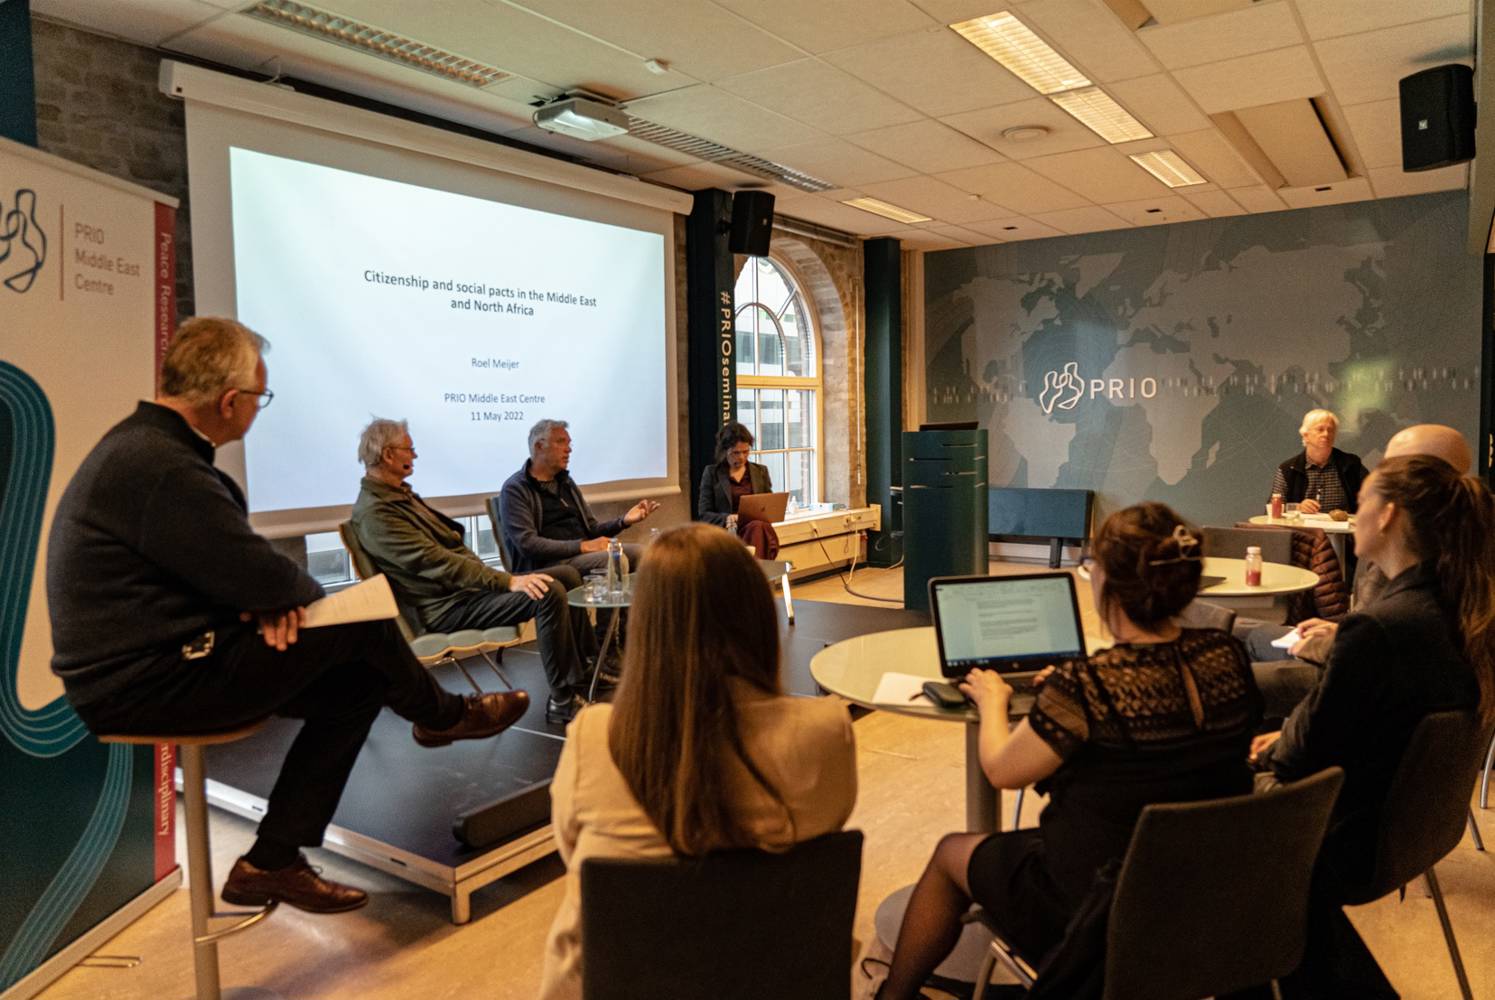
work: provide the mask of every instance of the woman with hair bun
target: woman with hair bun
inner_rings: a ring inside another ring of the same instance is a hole
[[[980,760],[987,778],[997,789],[1019,789],[1031,784],[1050,797],[1037,828],[994,834],[953,833],[943,837],[909,901],[887,980],[876,995],[883,1000],[910,1000],[959,938],[961,918],[974,898],[1002,927],[1008,940],[1035,968],[1060,940],[1103,865],[1124,855],[1142,807],[1155,802],[1190,801],[1248,792],[1253,784],[1244,758],[1262,709],[1244,647],[1224,632],[1181,628],[1173,619],[1197,594],[1203,564],[1199,536],[1164,504],[1146,502],[1114,513],[1100,526],[1088,565],[1096,607],[1117,645],[1084,659],[1058,664],[1047,673],[1028,718],[1009,730],[1010,688],[996,671],[973,670],[961,685],[980,712]]]

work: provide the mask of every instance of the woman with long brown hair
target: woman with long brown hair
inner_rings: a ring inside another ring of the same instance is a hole
[[[979,708],[979,762],[996,788],[1019,789],[1031,784],[1050,797],[1037,827],[996,834],[960,833],[943,837],[909,900],[887,980],[878,992],[878,1000],[910,1000],[959,938],[962,917],[974,899],[1004,928],[1005,936],[1035,968],[1062,939],[1066,926],[1090,893],[1098,871],[1125,853],[1142,807],[1152,802],[1191,801],[1250,791],[1251,781],[1244,757],[1260,713],[1260,699],[1242,644],[1222,631],[1182,628],[1174,619],[1197,594],[1202,568],[1201,538],[1166,505],[1148,502],[1118,511],[1105,520],[1094,539],[1090,578],[1097,609],[1117,644],[1101,652],[1056,666],[1043,682],[1030,715],[1014,728],[1009,723],[1010,686],[995,671],[973,670],[960,686]]]
[[[585,858],[695,856],[721,848],[748,847],[777,850],[840,828],[850,814],[856,795],[855,747],[848,712],[838,700],[785,696],[781,685],[777,618],[767,581],[743,545],[731,535],[702,523],[666,531],[650,548],[635,585],[629,640],[615,702],[587,707],[572,721],[551,789],[552,822],[560,854],[567,867],[565,896],[548,936],[542,996],[549,1000],[580,996],[580,864]]]

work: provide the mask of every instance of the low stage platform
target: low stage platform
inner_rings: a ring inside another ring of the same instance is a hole
[[[492,740],[465,742],[438,749],[422,749],[411,740],[410,725],[387,710],[379,715],[326,835],[326,849],[450,897],[453,923],[469,921],[471,893],[554,851],[549,820],[549,785],[564,742],[565,726],[544,722],[546,689],[537,651],[528,644],[505,650],[503,668],[513,685],[529,692],[532,707],[517,725]],[[822,694],[809,673],[809,660],[828,644],[857,635],[929,624],[926,614],[886,608],[797,600],[795,626],[787,625],[781,604],[777,606],[783,648],[784,682],[787,692],[807,697]],[[208,795],[210,803],[251,820],[261,817],[280,764],[301,723],[281,718],[252,738],[213,748],[207,755]],[[454,666],[434,670],[443,686],[460,694],[472,690]],[[479,659],[466,664],[475,681],[492,691],[503,685]]]

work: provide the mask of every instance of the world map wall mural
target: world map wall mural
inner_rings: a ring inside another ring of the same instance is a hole
[[[1094,489],[1100,514],[1140,499],[1160,499],[1200,523],[1227,523],[1262,511],[1276,466],[1302,448],[1297,429],[1306,410],[1327,406],[1342,419],[1338,445],[1373,466],[1391,433],[1410,423],[1430,421],[1455,425],[1473,442],[1478,432],[1481,262],[1463,252],[1467,207],[1462,191],[942,252],[925,256],[928,420],[978,420],[989,432],[991,485]]]

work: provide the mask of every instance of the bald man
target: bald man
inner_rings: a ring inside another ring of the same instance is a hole
[[[1272,642],[1294,629],[1281,625],[1260,625],[1250,630],[1245,639],[1258,685],[1266,702],[1265,712],[1268,717],[1285,716],[1312,688],[1337,632],[1337,623],[1311,617],[1294,626],[1301,638],[1288,651],[1272,646]],[[1450,426],[1434,424],[1418,424],[1401,429],[1388,441],[1382,460],[1413,455],[1423,455],[1442,459],[1463,475],[1472,467],[1472,452],[1463,436]],[[1356,569],[1351,609],[1355,610],[1373,602],[1385,588],[1388,580],[1373,563],[1362,561]]]

